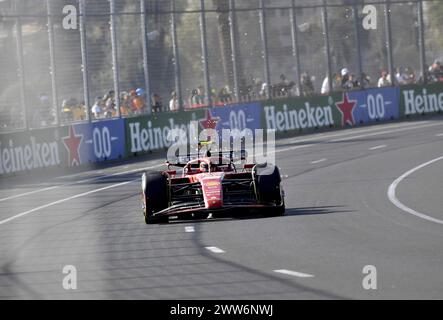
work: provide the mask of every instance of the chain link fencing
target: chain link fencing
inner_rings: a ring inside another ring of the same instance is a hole
[[[2,132],[52,126],[80,121],[88,121],[199,107],[210,104],[218,106],[236,102],[301,95],[326,94],[332,91],[442,80],[441,69],[437,62],[443,60],[443,1],[437,0],[308,0],[120,0],[5,0],[0,2],[0,126]]]

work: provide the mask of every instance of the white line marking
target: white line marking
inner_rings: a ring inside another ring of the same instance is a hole
[[[358,127],[353,128],[346,130],[342,130],[338,133],[318,133],[313,137],[301,139],[289,140],[293,143],[305,142],[318,140],[324,138],[328,138],[348,136],[354,134],[358,134],[368,132],[372,132],[380,130],[384,130],[394,128],[404,128],[406,129],[410,127],[415,128],[416,123],[399,123],[391,125],[384,125],[384,124],[377,126],[365,129]],[[426,126],[426,124],[437,125],[434,123],[430,123],[430,121],[424,121],[419,123]],[[331,141],[334,142],[336,141]]]
[[[112,177],[151,169],[163,166],[164,163],[142,168],[138,168],[121,172],[118,172],[103,176],[86,179],[66,184],[36,190],[16,195],[2,199],[0,201],[4,201],[25,196],[31,194],[42,192],[50,188],[57,189],[66,186],[93,181],[109,177]],[[383,126],[383,128],[374,128],[358,130],[358,133],[369,132],[376,131],[380,129],[393,128],[402,128],[396,130],[376,132],[364,135],[349,137],[341,139],[332,140],[329,142],[334,142],[343,141],[356,138],[387,133],[427,127],[431,127],[437,125],[441,125],[441,123],[428,123],[431,121],[423,121],[421,126],[413,126],[409,123],[405,124],[399,124],[387,126]],[[103,190],[107,188],[116,187],[123,184],[119,184],[99,189],[93,190],[87,193],[56,201],[39,207],[17,215],[2,221],[0,221],[0,225],[32,212],[34,212],[52,205],[67,201],[84,195],[89,194]],[[318,139],[349,135],[355,133],[353,130],[349,132],[344,132],[336,134],[320,134],[310,138],[295,140],[290,140],[295,143],[318,140]],[[292,150],[300,148],[314,146],[311,144],[307,145],[297,146],[276,150],[276,153]],[[80,175],[81,173],[70,176]]]
[[[379,146],[375,146],[368,149],[371,150],[375,150],[379,149],[384,148],[387,146],[385,145],[377,145]]]
[[[388,188],[388,197],[391,202],[400,209],[406,212],[426,220],[437,223],[443,224],[443,220],[440,220],[414,210],[401,203],[396,196],[396,189],[399,183],[411,174],[418,170],[438,161],[443,160],[443,156],[438,158],[431,160],[416,167],[408,171],[395,180]]]
[[[353,139],[390,133],[423,128],[430,127],[438,125],[443,125],[443,123],[431,123],[429,124],[427,120],[426,122],[422,122],[422,124],[418,126],[414,126],[411,124],[404,124],[393,126],[385,126],[382,128],[377,128],[378,130],[383,128],[384,131],[375,132],[374,128],[370,129],[362,130],[358,130],[357,134],[358,133],[370,132],[372,133],[363,134],[342,138],[330,140],[327,142],[339,142],[351,140]],[[314,137],[302,139],[291,140],[290,139],[291,143],[299,143],[311,141],[319,140],[327,138],[347,136],[354,133],[357,133],[352,131],[338,134],[319,134],[314,136]],[[287,151],[314,146],[314,144],[309,144],[279,149],[279,145],[277,143],[275,153],[285,152]],[[387,128],[398,128],[391,130],[384,130]]]
[[[87,174],[92,172],[94,171],[84,171],[79,173],[67,175],[62,176],[58,176],[53,179],[59,179],[70,178],[78,176]]]
[[[20,194],[4,198],[0,199],[0,203],[1,202],[25,196],[40,192],[47,191],[58,188],[60,186],[53,186],[45,188],[42,189],[38,189],[33,191],[27,192]]]
[[[97,189],[86,192],[62,199],[43,205],[24,212],[15,215],[11,217],[4,220],[0,221],[0,225],[4,224],[8,222],[29,214],[49,207],[66,202],[70,200],[71,200],[95,193],[109,189],[114,188],[128,184],[140,179],[135,179],[133,180],[124,182]]]
[[[225,253],[225,251],[217,247],[216,247],[210,246],[212,247],[204,247],[208,250],[214,253]]]
[[[350,140],[358,138],[362,138],[372,136],[380,135],[390,133],[399,132],[407,130],[417,129],[431,127],[439,125],[443,125],[443,123],[435,123],[431,124],[414,126],[411,126],[398,129],[388,130],[377,132],[360,135],[343,138],[330,140],[329,142],[341,142]]]
[[[315,164],[326,161],[328,159],[324,158],[322,159],[317,160],[315,161],[311,161],[310,164]]]
[[[275,271],[273,272],[280,273],[297,277],[305,278],[314,277],[314,275],[309,274],[295,271],[283,269],[278,269],[280,270],[273,270]]]
[[[441,134],[436,134],[437,137],[442,137],[443,135],[443,133],[439,133]]]
[[[121,172],[118,172],[98,177],[90,178],[85,179],[68,183],[35,190],[23,193],[0,199],[0,202],[13,199],[23,197],[32,194],[39,193],[45,191],[51,190],[83,183],[95,181],[100,179],[122,175],[130,173],[152,169],[163,166],[165,164],[160,164],[147,167],[133,169]],[[66,177],[72,177],[83,174],[79,173],[69,176],[63,176]],[[61,177],[55,177],[58,178],[63,178]]]
[[[296,146],[280,149],[275,150],[275,153],[277,153],[289,151],[298,149],[303,148],[314,146],[314,144],[305,144],[307,145],[302,145]],[[260,155],[262,155],[261,153]]]
[[[185,228],[185,232],[192,233],[190,232],[195,232],[194,226],[186,226]]]
[[[421,127],[413,126],[416,123],[402,123],[383,126],[382,128],[378,127],[365,129],[355,128],[356,129],[348,132],[343,132],[332,134],[319,134],[314,137],[295,140],[291,140],[292,143],[296,143],[309,141],[313,141],[325,138],[328,138],[346,136],[355,133],[360,133],[376,131],[381,129],[394,128],[403,128],[399,130],[405,130],[437,125],[439,124],[431,123],[429,124],[430,121],[423,121]],[[151,169],[162,166],[164,164],[159,164],[153,166],[129,170],[99,177],[96,177],[74,182],[31,191],[1,199],[0,202],[18,198],[28,195],[72,185],[82,183],[93,181],[104,178],[116,176]],[[278,153],[313,146],[312,144],[307,144],[309,145],[295,146],[277,150],[274,152]],[[57,179],[79,176],[83,174],[87,174],[87,171],[74,174],[54,178]],[[367,135],[358,135],[360,136],[349,137],[336,140],[332,140],[329,142],[336,142],[356,138],[367,136]],[[384,131],[379,134],[387,133]],[[376,132],[375,135],[380,133]],[[92,174],[95,171],[91,171]]]

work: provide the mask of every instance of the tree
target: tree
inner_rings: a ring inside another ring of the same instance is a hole
[[[229,0],[213,0],[214,4],[216,8],[217,14],[218,37],[221,50],[222,61],[225,83],[229,84],[232,89],[233,86],[233,73],[232,52],[232,48],[230,40],[230,32],[229,9]]]
[[[440,58],[443,54],[443,1],[434,1],[432,2],[424,2],[425,10],[425,20],[427,20],[429,25],[429,31],[424,34],[426,38],[428,43],[427,48],[430,49],[435,58]]]

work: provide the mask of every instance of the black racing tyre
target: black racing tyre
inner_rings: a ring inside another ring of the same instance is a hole
[[[267,209],[267,215],[270,216],[275,217],[279,216],[283,216],[285,212],[285,204],[283,199],[283,203],[281,205],[274,208]]]
[[[169,221],[167,217],[158,217],[154,216],[154,213],[158,212],[168,207],[168,191],[167,178],[165,174],[161,172],[144,172],[142,179],[143,201],[143,210],[145,223],[148,224],[165,222]]]
[[[257,195],[258,200],[263,203],[272,203],[277,206],[266,210],[268,215],[275,216],[279,216],[284,214],[285,210],[285,206],[284,199],[282,195],[281,184],[281,176],[278,167],[274,165],[270,164],[269,165],[263,164],[256,164],[253,169],[253,175],[255,187],[255,191]]]

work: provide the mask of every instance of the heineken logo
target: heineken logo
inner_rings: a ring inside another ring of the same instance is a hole
[[[334,124],[332,109],[330,106],[323,106],[311,107],[310,102],[306,102],[302,108],[288,110],[288,106],[284,104],[281,111],[276,110],[275,106],[264,106],[266,124],[268,129],[274,129],[278,131],[285,131],[299,129],[304,129],[308,128],[329,126]]]
[[[357,100],[350,100],[348,94],[349,93],[345,93],[344,92],[342,101],[340,102],[335,103],[336,106],[342,115],[342,125],[343,127],[347,124],[352,126],[355,125],[355,121],[353,113],[354,109],[357,104]]]
[[[443,111],[443,92],[428,94],[427,90],[424,87],[420,93],[418,93],[414,90],[402,90],[403,95],[405,111],[405,115],[410,115],[428,113]]]
[[[34,136],[29,136],[29,142],[21,145],[15,145],[13,140],[9,139],[8,144],[3,144],[0,140],[0,174],[14,173],[15,172],[59,165],[60,163],[58,145],[57,141],[51,142],[45,142],[39,143]]]
[[[68,164],[70,167],[75,166],[77,166],[81,164],[80,154],[79,150],[82,142],[83,140],[83,135],[77,135],[73,126],[71,124],[68,131],[69,131],[68,136],[62,138],[63,143],[65,147],[68,152]]]
[[[136,121],[128,123],[129,143],[131,153],[146,152],[170,147],[174,141],[171,138],[170,134],[172,130],[178,130],[182,133],[179,138],[180,142],[186,144],[190,136],[191,137],[197,137],[197,127],[191,126],[191,118],[188,123],[176,124],[173,117],[162,121],[163,125],[158,125],[153,121],[148,120],[144,123],[141,121]],[[196,120],[196,126],[200,125],[201,130],[210,129],[215,130],[220,121],[220,117],[214,117],[208,108],[205,112],[205,117],[200,119]]]
[[[211,111],[208,109],[207,108],[206,114],[206,118],[202,119],[199,120],[200,125],[202,128],[203,129],[213,129],[215,130],[217,126],[217,124],[220,120],[220,118],[218,117],[212,117]]]
[[[152,150],[156,150],[168,147],[173,143],[170,141],[169,136],[170,131],[174,129],[179,129],[185,132],[189,132],[189,125],[182,124],[180,125],[176,125],[173,118],[169,118],[168,125],[158,126],[154,126],[152,121],[148,120],[146,124],[146,127],[142,127],[142,123],[140,121],[132,122],[128,124],[129,130],[129,134],[130,152],[133,153],[142,152],[146,152]],[[186,137],[182,137],[182,139],[186,140]]]

